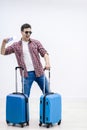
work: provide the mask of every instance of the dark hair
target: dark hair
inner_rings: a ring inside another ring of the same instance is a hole
[[[31,25],[26,23],[21,26],[21,31],[22,31],[26,28],[31,28]]]

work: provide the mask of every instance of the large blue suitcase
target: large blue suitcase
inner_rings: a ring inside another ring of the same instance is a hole
[[[23,93],[23,89],[22,88],[22,93],[17,92],[17,81],[16,83],[16,92],[10,94],[6,96],[6,120],[7,124],[18,125],[20,125],[22,127],[26,125],[29,125],[29,106],[28,97]],[[17,71],[18,68],[24,69],[21,67],[16,67],[15,70]],[[15,79],[17,80],[17,78]],[[16,73],[17,75],[17,72]],[[22,86],[23,88],[23,85]]]
[[[62,104],[61,99],[62,101],[61,96],[61,95],[57,93],[49,93],[47,94],[41,95],[40,100],[40,106],[39,110],[40,108],[39,117],[39,126],[42,126],[42,124],[46,125],[47,129],[48,128],[53,125],[56,124],[60,125],[62,117],[61,114],[62,116]],[[50,79],[50,75],[49,73],[49,77]],[[49,72],[50,74],[50,71]]]
[[[40,98],[40,120],[39,118],[40,122],[39,126],[43,125],[41,124],[46,124],[47,127],[51,127],[50,126],[57,123],[59,126],[61,122],[61,116],[62,108],[61,99],[61,95],[59,94],[55,94],[57,93],[53,94],[49,93],[48,95],[42,95]]]

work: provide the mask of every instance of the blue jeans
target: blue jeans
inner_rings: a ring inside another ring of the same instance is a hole
[[[29,97],[30,96],[30,92],[32,84],[34,81],[37,82],[37,83],[43,93],[44,87],[45,86],[45,93],[49,93],[49,84],[47,79],[45,75],[39,76],[41,77],[36,77],[35,72],[36,71],[31,71],[29,72],[28,73],[28,77],[24,78],[24,94],[25,94]],[[45,81],[45,85],[44,84]]]

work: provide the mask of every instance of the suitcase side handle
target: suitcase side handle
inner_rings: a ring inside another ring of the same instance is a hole
[[[22,78],[21,76],[22,84],[22,93],[24,93],[24,68],[19,66],[15,67],[15,82],[16,90],[16,94],[18,92],[18,88],[17,77],[17,70],[20,69],[22,70]]]

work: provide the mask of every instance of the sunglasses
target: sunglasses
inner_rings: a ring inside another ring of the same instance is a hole
[[[30,31],[26,31],[23,33],[28,34],[28,33],[31,34],[33,33]]]

